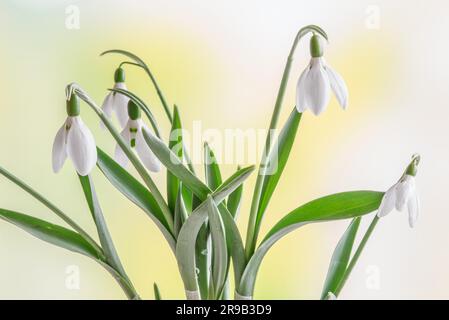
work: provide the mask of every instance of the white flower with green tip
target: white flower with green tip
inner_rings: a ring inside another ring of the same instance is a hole
[[[119,122],[121,127],[124,128],[126,125],[129,118],[128,115],[128,106],[129,98],[121,93],[114,92],[110,92],[105,98],[102,105],[102,109],[105,114],[108,118],[112,118],[112,114],[115,113]],[[115,79],[114,89],[120,89],[127,90],[125,82],[125,74],[123,68],[118,68],[115,73],[114,79]]]
[[[86,176],[92,171],[97,161],[97,151],[95,141],[91,132],[83,122],[80,116],[79,102],[77,96],[73,94],[67,102],[67,110],[68,116],[64,124],[58,131],[54,140],[52,151],[52,166],[55,173],[59,172],[68,156],[71,159],[76,170],[81,176]]]
[[[420,156],[415,156],[403,175],[396,184],[395,184],[387,190],[383,198],[377,214],[379,218],[387,215],[395,208],[399,211],[403,211],[407,207],[409,218],[409,224],[412,229],[415,225],[419,214],[419,198],[416,189],[415,178],[417,171],[417,166],[420,160]]]
[[[308,66],[303,72],[300,77],[297,84],[296,99],[296,109],[301,113],[309,109],[316,115],[321,114],[326,108],[329,102],[331,90],[333,91],[341,107],[346,110],[348,102],[348,90],[344,80],[337,72],[327,65],[323,57],[323,52],[318,35],[313,35],[311,39],[310,48],[312,58]]]
[[[142,133],[145,129],[150,135],[151,133],[143,121],[142,121],[139,107],[131,100],[128,102],[128,109],[129,119],[122,132],[121,133],[122,138],[126,141],[131,148],[135,150],[140,159],[144,165],[149,171],[156,172],[160,171],[160,163],[159,161],[145,141]],[[119,145],[117,143],[115,150],[115,159],[122,167],[126,167],[129,161],[127,156]]]

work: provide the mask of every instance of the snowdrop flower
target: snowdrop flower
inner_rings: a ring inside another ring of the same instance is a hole
[[[97,150],[93,135],[83,122],[80,116],[80,109],[78,97],[73,93],[67,102],[67,112],[68,116],[64,124],[58,131],[53,144],[52,155],[52,166],[55,173],[59,172],[63,166],[67,157],[71,159],[77,172],[82,176],[88,175],[91,172],[97,161]]]
[[[144,139],[142,131],[143,130],[150,132],[144,123],[141,118],[140,109],[131,99],[128,104],[128,111],[129,119],[122,132],[121,133],[122,138],[128,143],[131,148],[136,150],[137,154],[146,168],[151,171],[156,172],[160,171],[160,163]],[[115,151],[115,159],[121,166],[126,167],[128,161],[128,157],[117,143]]]
[[[300,77],[297,84],[296,99],[296,109],[301,113],[310,108],[315,115],[318,115],[324,111],[329,103],[331,90],[333,91],[341,107],[346,110],[348,99],[348,92],[347,87],[342,77],[330,67],[326,63],[323,57],[323,52],[318,35],[313,35],[310,44],[310,52],[312,57],[309,65],[303,72]]]
[[[108,118],[112,118],[112,113],[115,112],[121,127],[124,128],[128,121],[128,114],[127,109],[129,98],[122,94],[115,92],[110,92],[105,98],[102,105],[102,109],[105,114]],[[125,73],[122,68],[118,68],[115,73],[114,79],[115,81],[114,89],[122,89],[127,90],[125,82]]]
[[[417,220],[419,212],[419,199],[416,191],[415,178],[417,171],[417,166],[420,160],[420,155],[415,155],[403,175],[398,182],[388,189],[383,198],[377,214],[378,218],[383,217],[390,213],[395,208],[399,211],[403,211],[406,205],[407,206],[409,217],[409,224],[411,228],[413,228]]]

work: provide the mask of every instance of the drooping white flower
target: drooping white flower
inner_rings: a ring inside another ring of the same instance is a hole
[[[311,39],[310,49],[312,58],[308,66],[303,72],[300,77],[297,84],[296,99],[296,107],[299,113],[309,109],[317,116],[324,111],[329,103],[331,91],[333,91],[341,107],[346,110],[348,102],[348,90],[344,80],[339,74],[326,64],[324,59],[319,37],[314,34]]]
[[[142,131],[145,130],[150,133],[149,130],[140,117],[140,109],[131,101],[129,101],[129,113],[130,117],[121,134],[122,138],[128,143],[131,148],[135,150],[140,159],[146,168],[152,172],[156,172],[160,171],[160,163],[144,139]],[[121,166],[126,167],[129,160],[127,156],[119,145],[117,143],[115,150],[115,159]]]
[[[129,118],[128,115],[128,106],[129,98],[121,93],[114,92],[110,92],[105,98],[102,105],[102,109],[105,114],[108,118],[111,118],[114,111],[116,115],[121,127],[124,128]],[[115,80],[114,89],[122,89],[127,90],[125,82],[125,76],[123,68],[118,68],[115,73]],[[101,121],[102,126],[104,126],[102,123]]]
[[[97,151],[95,141],[93,135],[84,123],[79,115],[79,104],[77,96],[73,95],[67,103],[68,116],[64,124],[58,131],[53,144],[52,153],[52,166],[55,173],[59,172],[68,156],[71,159],[77,172],[82,176],[88,175],[91,172],[97,161]]]
[[[398,182],[388,189],[385,194],[379,207],[377,216],[380,218],[385,216],[391,212],[395,208],[399,211],[403,211],[407,207],[409,218],[409,224],[412,229],[415,225],[419,214],[419,200],[416,189],[415,178],[417,170],[417,165],[419,162],[419,156],[415,156],[405,172]]]

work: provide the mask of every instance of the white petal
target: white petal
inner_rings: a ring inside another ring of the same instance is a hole
[[[305,70],[302,73],[299,79],[298,78],[296,93],[296,105],[297,111],[301,113],[305,111],[307,108],[306,102],[305,85],[305,80],[310,69],[310,63]]]
[[[160,170],[160,162],[149,147],[144,139],[142,132],[142,130],[146,130],[147,133],[152,134],[144,125],[137,133],[136,138],[136,150],[142,162],[148,170],[155,172],[161,171]]]
[[[397,184],[396,184],[387,190],[382,200],[378,210],[377,216],[380,218],[385,216],[390,213],[393,209],[395,205],[396,201],[396,190]]]
[[[128,113],[128,103],[130,99],[128,97],[124,95],[119,93],[115,93],[114,95],[113,104],[113,108],[116,114],[121,127],[123,128],[125,127],[127,123],[129,118]],[[114,88],[127,90],[126,84],[123,82],[119,82],[114,85]]]
[[[114,101],[113,93],[111,92],[106,96],[104,100],[101,108],[105,115],[109,118],[113,117],[112,116],[113,108],[113,99]],[[103,130],[104,129],[106,128],[103,122],[104,121],[100,121],[100,126]]]
[[[330,85],[340,105],[343,109],[347,109],[348,99],[348,90],[345,82],[343,78],[334,70],[329,66],[326,66],[325,69],[328,75],[329,79]]]
[[[108,118],[111,118],[113,109],[112,105],[113,99],[113,94],[111,91],[105,98],[104,100],[101,108],[102,110]]]
[[[407,205],[408,205],[409,220],[409,224],[412,229],[415,225],[419,215],[419,199],[416,193],[412,195],[408,201]]]
[[[411,195],[414,194],[415,190],[415,182],[414,177],[413,177],[409,175],[405,175],[405,177],[401,179],[397,186],[397,188],[396,209],[399,211],[403,211],[404,208],[410,198]]]
[[[59,172],[63,165],[67,157],[66,144],[66,138],[67,134],[66,127],[66,123],[64,123],[64,124],[58,131],[55,137],[52,149],[52,166],[53,170],[55,173]]]
[[[122,167],[126,168],[127,165],[129,161],[128,157],[124,152],[121,147],[117,144],[115,148],[115,150],[114,157],[117,163],[119,163]],[[128,143],[130,142],[130,141],[129,121],[121,133],[122,138]]]
[[[310,108],[315,115],[318,115],[324,111],[326,107],[329,102],[330,96],[330,87],[329,80],[327,74],[322,65],[320,58],[312,58],[311,66],[310,70],[305,78],[304,88],[305,92],[305,100],[308,108]]]
[[[79,116],[73,118],[72,126],[68,133],[67,140],[67,153],[71,159],[78,173],[83,176],[87,175],[91,172],[97,161],[97,152],[95,142],[92,134],[88,128],[84,124]]]

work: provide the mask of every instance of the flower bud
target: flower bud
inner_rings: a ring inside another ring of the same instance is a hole
[[[131,120],[136,120],[140,118],[141,116],[141,112],[139,107],[131,100],[129,100],[128,105],[128,115]]]
[[[120,67],[115,71],[114,78],[115,83],[121,83],[125,82],[125,72],[123,68]]]
[[[321,44],[320,39],[318,35],[314,34],[311,38],[310,43],[310,53],[313,58],[323,57],[323,49]]]
[[[80,113],[80,106],[79,99],[76,94],[72,94],[70,98],[66,102],[66,107],[67,115],[73,117],[78,116]]]

